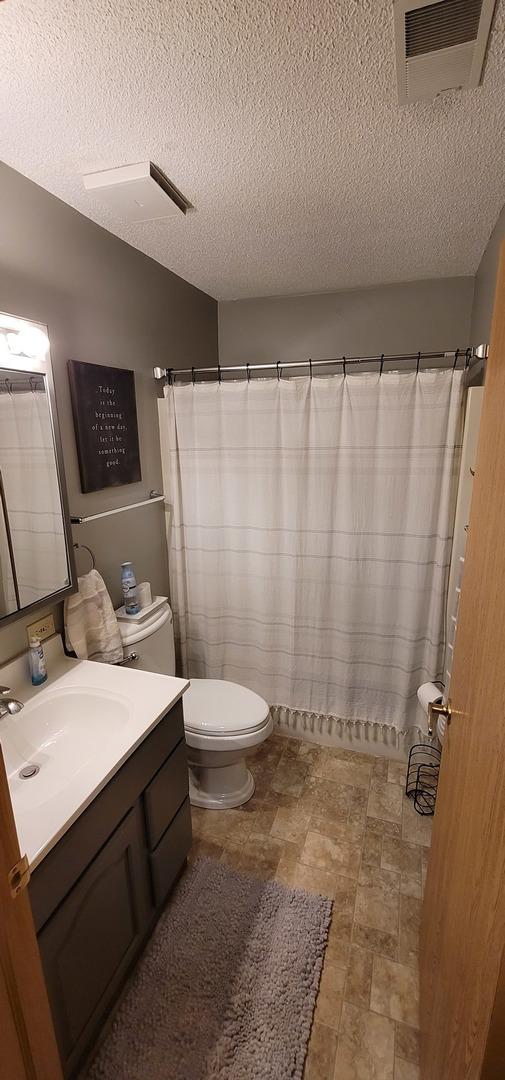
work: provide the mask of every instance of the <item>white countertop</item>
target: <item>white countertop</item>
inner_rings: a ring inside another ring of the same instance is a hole
[[[19,713],[0,718],[0,742],[4,756],[21,852],[27,855],[31,870],[36,867],[189,686],[189,682],[183,679],[87,661],[71,660],[64,655],[60,636],[44,643],[49,676],[43,687],[32,687],[28,674],[26,657],[21,657],[0,669],[0,684],[7,685],[24,706]],[[39,773],[30,779],[20,779],[19,770],[29,762],[39,765]]]

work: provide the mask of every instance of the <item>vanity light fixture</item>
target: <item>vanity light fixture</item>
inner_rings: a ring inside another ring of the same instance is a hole
[[[0,367],[14,367],[19,370],[32,370],[36,369],[45,370],[45,363],[49,347],[49,341],[44,329],[40,325],[0,312]]]

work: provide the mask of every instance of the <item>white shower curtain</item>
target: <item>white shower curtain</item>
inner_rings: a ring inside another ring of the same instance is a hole
[[[160,411],[165,492],[173,508],[169,550],[171,595],[184,675],[231,679],[259,692],[271,705],[354,721],[388,724],[402,730],[415,722],[416,689],[424,680],[442,678],[445,592],[449,565],[460,435],[463,372],[439,371],[259,380],[167,387]]]

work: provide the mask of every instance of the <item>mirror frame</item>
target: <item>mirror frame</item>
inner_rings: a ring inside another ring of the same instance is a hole
[[[49,343],[44,358],[37,362],[33,359],[31,368],[29,358],[24,356],[21,368],[16,368],[17,357],[13,355],[4,360],[0,356],[0,377],[3,370],[15,370],[45,377],[50,420],[54,448],[56,468],[62,511],[63,529],[69,574],[69,584],[58,590],[17,610],[0,617],[0,631],[10,623],[22,619],[44,607],[49,607],[63,601],[65,597],[77,591],[77,580],[75,556],[63,458],[62,444],[58,418],[48,330],[47,325],[26,317],[0,311],[0,328],[2,317],[24,323],[41,330],[48,338]]]

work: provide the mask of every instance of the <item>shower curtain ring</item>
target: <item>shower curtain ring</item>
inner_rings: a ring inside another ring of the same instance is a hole
[[[343,369],[343,375],[346,376],[346,359],[345,354],[342,359]]]
[[[456,349],[454,361],[453,366],[453,370],[455,370],[456,369],[459,356],[459,349],[460,348]]]
[[[310,379],[312,380],[313,375],[312,368],[312,361],[310,357],[309,359],[309,365]]]
[[[246,363],[246,368],[247,382],[250,382],[250,367],[249,363]]]
[[[469,348],[467,348],[465,358],[465,369],[469,367],[472,353],[472,350]]]
[[[193,366],[191,369],[192,384],[195,385],[195,369]]]
[[[278,361],[276,365],[277,375],[277,376],[279,382],[281,377],[280,370],[280,362]]]
[[[416,372],[416,374],[419,374],[419,368],[421,356],[421,354],[419,350],[417,357]]]
[[[221,383],[221,367],[219,363],[218,364],[218,381],[220,385]]]
[[[383,371],[384,358],[384,354],[381,354],[380,363],[380,370],[379,374],[382,375]]]

